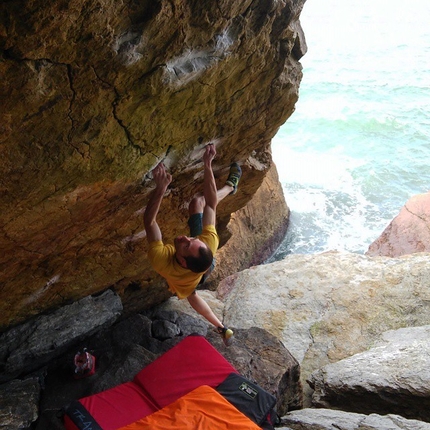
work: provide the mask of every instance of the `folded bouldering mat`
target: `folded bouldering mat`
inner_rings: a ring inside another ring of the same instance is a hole
[[[169,405],[154,413],[133,423],[121,428],[121,430],[164,430],[168,429],[183,430],[207,430],[211,429],[222,430],[261,430],[258,426],[237,409],[215,390],[208,386],[201,386],[190,392]]]
[[[238,372],[203,336],[192,335],[187,337],[138,373],[134,379],[154,401],[161,408],[166,406],[185,394],[202,385],[215,387],[225,380],[229,374]]]
[[[200,386],[206,385],[214,388],[226,379],[228,375],[237,371],[204,337],[191,334],[138,373],[132,381],[102,392],[81,399],[72,403],[66,410],[64,421],[67,430],[99,429],[108,430],[115,430],[147,416],[171,403]]]
[[[132,382],[128,382],[97,394],[82,398],[78,401],[72,402],[67,408],[64,418],[64,423],[67,430],[80,430],[84,429],[99,430],[115,430],[122,426],[133,422],[147,415],[151,414],[160,409],[154,403],[150,397],[146,395],[138,385]]]

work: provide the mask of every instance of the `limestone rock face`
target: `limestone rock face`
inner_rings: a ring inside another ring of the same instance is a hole
[[[285,426],[278,427],[279,430],[331,430],[335,428],[339,428],[347,430],[430,430],[430,424],[428,423],[416,420],[409,420],[401,416],[392,414],[386,415],[381,415],[375,414],[367,415],[327,409],[312,409],[309,408],[297,411],[293,411],[283,418],[281,423]]]
[[[314,406],[340,409],[353,412],[386,414],[395,413],[405,417],[430,422],[430,326],[404,328],[384,333],[382,341],[368,350],[328,365],[311,374],[310,381],[315,390],[312,398]]]
[[[299,363],[305,395],[305,406],[311,390],[306,382],[312,372],[324,366],[368,349],[388,330],[430,324],[430,293],[428,287],[430,276],[429,254],[421,253],[394,259],[386,257],[368,257],[356,254],[334,252],[314,255],[291,255],[282,261],[251,268],[227,278],[219,284],[218,293],[225,302],[224,323],[228,326],[247,328],[255,326],[266,330],[278,338]]]
[[[226,199],[218,210],[220,230],[227,225],[231,213],[245,206],[260,186],[272,164],[269,145],[272,137],[293,111],[301,78],[300,58],[307,50],[298,16],[305,0],[249,0],[206,2],[191,0],[126,1],[92,0],[54,1],[36,0],[31,2],[1,2],[0,43],[2,58],[0,65],[0,179],[0,330],[23,321],[31,316],[114,286],[126,306],[148,307],[169,297],[164,283],[148,266],[142,215],[152,185],[148,173],[162,159],[174,178],[161,209],[159,220],[165,239],[169,240],[183,231],[186,215],[186,204],[202,183],[201,155],[205,144],[211,141],[216,144],[218,155],[213,169],[220,185],[224,183],[229,164],[236,160],[243,166],[245,180],[234,199]]]
[[[403,255],[419,252],[430,252],[430,192],[414,196],[407,202],[400,212],[387,227],[378,239],[370,245],[366,255],[396,257]]]

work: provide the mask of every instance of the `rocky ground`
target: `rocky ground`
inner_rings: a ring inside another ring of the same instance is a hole
[[[244,375],[275,395],[283,429],[333,429],[430,430],[430,349],[430,313],[429,304],[430,254],[418,252],[394,258],[331,252],[317,255],[292,255],[281,261],[244,270],[221,281],[216,292],[207,290],[199,292],[214,310],[236,333],[234,346],[226,348],[219,336],[183,301],[172,298],[151,311],[125,317],[120,297],[111,290],[64,307],[53,313],[40,316],[3,334],[0,339],[0,356],[2,367],[0,393],[0,425],[8,429],[61,429],[62,408],[72,400],[109,388],[129,380],[142,368],[185,336],[195,332],[203,335]],[[98,359],[96,375],[78,381],[73,378],[73,355],[86,345]]]
[[[94,335],[86,336],[82,325],[76,325],[76,337],[71,341],[70,330],[44,330],[44,339],[33,334],[40,321],[34,321],[13,334],[17,343],[23,344],[25,338],[33,337],[34,344],[28,345],[34,355],[38,356],[37,365],[28,358],[30,354],[28,349],[20,348],[13,351],[13,345],[9,343],[10,353],[7,359],[7,369],[2,378],[17,376],[0,386],[0,426],[9,429],[63,429],[62,420],[63,408],[73,400],[105,390],[132,379],[136,373],[189,334],[196,333],[203,335],[225,356],[242,375],[255,382],[277,397],[277,410],[282,414],[288,410],[301,408],[302,404],[299,364],[274,336],[259,328],[235,329],[235,342],[227,348],[218,334],[208,327],[206,323],[194,316],[161,307],[145,314],[137,314],[129,318],[115,322]],[[112,315],[107,307],[98,314],[94,312],[88,317],[88,305],[77,308],[72,306],[45,318],[43,322],[45,327],[58,327],[58,321],[67,321],[72,329],[73,323],[68,316],[73,313],[76,319],[90,323],[105,315]],[[86,346],[96,358],[96,374],[79,380],[73,378],[74,373],[73,358],[75,353]],[[53,356],[52,345],[62,342],[64,335],[69,339],[68,348],[57,349],[57,353]],[[108,291],[102,298],[104,303],[118,304],[118,297]],[[101,298],[87,298],[96,308]]]

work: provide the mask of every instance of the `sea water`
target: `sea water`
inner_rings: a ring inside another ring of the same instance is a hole
[[[301,16],[301,21],[306,37],[308,52],[301,60],[303,67],[303,77],[295,112],[281,128],[272,143],[273,157],[278,170],[287,203],[291,211],[289,231],[282,245],[269,261],[278,260],[291,253],[315,253],[331,250],[365,253],[410,197],[430,190],[430,0],[307,0]]]

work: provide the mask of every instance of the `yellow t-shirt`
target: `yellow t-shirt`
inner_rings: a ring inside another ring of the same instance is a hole
[[[165,278],[169,286],[169,290],[177,295],[179,299],[185,298],[192,294],[201,280],[203,273],[195,273],[188,269],[184,268],[176,261],[175,254],[175,249],[173,245],[169,244],[165,245],[162,241],[154,241],[149,244],[148,258],[155,271]],[[205,243],[212,252],[214,256],[219,244],[219,238],[214,225],[208,225],[203,227],[202,234],[197,237]]]

